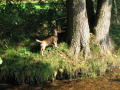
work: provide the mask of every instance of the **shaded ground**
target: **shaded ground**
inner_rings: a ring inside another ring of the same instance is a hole
[[[68,80],[57,81],[53,83],[49,83],[42,85],[33,86],[29,85],[24,85],[16,86],[5,84],[0,84],[0,90],[120,90],[120,68],[118,69],[114,69],[113,72],[107,73],[106,75],[99,77],[95,78],[79,79],[70,81]]]

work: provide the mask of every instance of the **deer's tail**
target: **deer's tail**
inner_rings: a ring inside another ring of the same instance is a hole
[[[37,39],[35,40],[40,43],[43,42]]]

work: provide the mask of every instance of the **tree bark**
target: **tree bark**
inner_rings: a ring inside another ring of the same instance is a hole
[[[73,13],[71,19],[72,17],[73,22],[70,23],[72,23],[71,27],[72,26],[71,32],[70,30],[72,36],[71,39],[70,50],[72,55],[74,55],[78,57],[81,50],[83,50],[84,54],[85,58],[86,57],[90,56],[90,52],[89,41],[90,36],[89,33],[89,28],[87,16],[86,9],[86,4],[85,0],[72,0],[73,7],[72,9]]]
[[[106,55],[111,54],[112,47],[111,40],[109,36],[109,32],[110,24],[111,14],[112,0],[98,0],[97,16],[97,21],[95,29],[96,31],[96,40],[99,44],[101,49],[101,54],[102,54]]]

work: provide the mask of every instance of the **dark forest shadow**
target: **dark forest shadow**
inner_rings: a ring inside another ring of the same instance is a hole
[[[53,68],[49,65],[51,64],[41,62],[39,59],[39,61],[35,61],[32,57],[27,57],[29,56],[25,57],[24,55],[24,57],[16,55],[11,55],[13,54],[9,55],[3,58],[3,63],[4,64],[0,65],[0,83],[8,83],[17,85],[26,83],[27,84],[40,84],[40,83],[45,81],[49,79],[50,79],[50,77],[53,71]]]

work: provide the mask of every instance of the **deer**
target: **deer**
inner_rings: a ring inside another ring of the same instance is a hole
[[[47,38],[43,40],[35,39],[37,40],[35,41],[40,43],[40,47],[41,47],[40,51],[43,57],[43,53],[46,47],[53,44],[54,44],[56,48],[57,46],[58,37],[58,33],[60,33],[65,32],[59,28],[54,28],[53,31],[52,35],[51,35]]]

